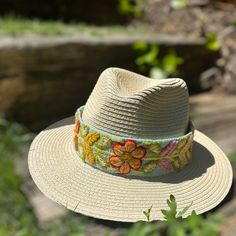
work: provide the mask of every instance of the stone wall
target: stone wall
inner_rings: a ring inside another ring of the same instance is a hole
[[[69,21],[80,21],[88,23],[97,24],[107,24],[124,23],[127,17],[118,13],[118,0],[89,0],[91,1],[83,0],[52,0],[48,1],[34,0],[0,0],[0,15],[7,14],[14,14],[20,16],[34,18]]]
[[[187,82],[191,93],[199,89],[199,74],[205,69],[212,65],[217,55],[207,50],[201,41],[192,41],[184,40],[179,38],[154,36],[110,35],[106,37],[93,36],[67,37],[17,37],[13,38],[1,37],[0,42],[0,113],[19,122],[26,124],[31,130],[38,130],[43,128],[52,122],[61,118],[72,115],[78,106],[84,104],[94,86],[99,75],[106,67],[119,67],[138,72],[135,62],[135,59],[132,48],[133,43],[138,40],[155,41],[159,43],[160,48],[162,55],[168,48],[175,48],[177,54],[183,57],[185,62],[180,69],[180,74]]]

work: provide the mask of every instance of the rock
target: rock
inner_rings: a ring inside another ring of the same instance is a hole
[[[23,145],[17,153],[17,158],[14,159],[14,166],[16,174],[19,176],[22,181],[22,185],[21,187],[22,191],[27,198],[31,206],[39,224],[41,228],[47,228],[53,220],[54,220],[68,213],[68,210],[64,207],[54,202],[45,196],[38,188],[33,181],[31,177],[29,172],[27,160],[27,156],[29,148],[29,145]]]
[[[221,73],[217,76],[216,77],[216,81],[217,83],[215,85],[216,89],[231,94],[236,94],[236,58],[235,60],[236,52],[236,47],[235,43],[236,35],[236,28],[232,26],[225,29],[225,30],[221,35],[223,43],[221,49],[221,58],[217,63],[220,69]]]
[[[217,93],[205,93],[203,94],[195,95],[190,97],[190,102],[191,116],[194,123],[195,128],[201,131],[207,135],[215,141],[222,149],[226,154],[230,154],[235,151],[236,143],[235,135],[236,131],[236,96],[230,95],[225,95]]]
[[[219,210],[218,213],[222,214],[225,218],[225,221],[221,228],[221,234],[219,235],[226,236],[235,236],[236,228],[235,221],[236,223],[236,196],[233,200]]]
[[[190,0],[186,6],[181,8],[175,8],[171,6],[171,1],[161,0],[147,0],[143,8],[144,12],[144,17],[149,24],[155,31],[163,33],[174,34],[172,35],[179,34],[195,37],[202,37],[209,33],[213,33],[217,34],[222,31],[228,26],[232,25],[235,20],[236,14],[236,6],[230,3],[236,2],[235,0],[221,1],[212,0],[203,2],[205,0]]]
[[[94,0],[90,1],[83,0],[77,1],[55,0],[46,1],[34,0],[21,0],[20,3],[16,1],[12,0],[0,0],[0,6],[1,4],[0,13],[1,15],[6,14],[14,14],[18,16],[22,16],[31,18],[48,19],[52,20],[76,21],[80,21],[88,23],[99,24],[107,24],[109,21],[109,24],[122,23],[126,21],[126,16],[122,15],[118,12],[118,0],[102,0],[98,1]]]
[[[158,42],[160,49],[160,54],[164,55],[170,48],[174,48],[178,55],[184,58],[184,64],[179,67],[179,75],[186,80],[190,91],[195,91],[200,89],[200,85],[199,76],[203,69],[210,68],[216,59],[217,54],[206,49],[203,40],[194,40],[177,36],[167,36],[152,34],[127,34],[123,33],[116,34],[112,33],[105,36],[91,36],[85,35],[66,37],[42,37],[38,36],[6,37],[0,37],[0,113],[6,116],[26,125],[33,130],[39,130],[53,122],[64,117],[73,115],[76,109],[80,106],[85,103],[95,84],[100,73],[107,67],[119,67],[138,72],[135,62],[135,56],[132,47],[133,43],[139,40],[144,40],[148,42]]]
[[[52,221],[60,217],[65,215],[68,211],[65,207],[58,204],[54,202],[48,198],[37,188],[35,184],[31,178],[30,178],[26,181],[25,181],[22,187],[22,191],[26,196],[29,201],[31,206],[32,206],[34,213],[41,227],[46,228],[49,226]]]

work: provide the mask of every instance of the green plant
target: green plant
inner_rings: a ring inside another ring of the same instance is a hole
[[[166,210],[162,209],[161,211],[164,217],[164,219],[170,222],[177,220],[182,219],[183,216],[190,207],[191,207],[192,203],[181,210],[182,211],[177,212],[177,204],[174,196],[172,195],[171,194],[169,199],[167,199],[167,204],[170,209],[171,210]]]
[[[1,155],[0,162],[0,171],[1,175],[0,182],[0,210],[1,214],[0,221],[0,236],[9,236],[13,235],[20,236],[36,236],[41,235],[56,236],[73,235],[86,236],[85,231],[88,224],[89,223],[86,217],[79,217],[76,215],[71,213],[59,219],[55,222],[46,230],[40,228],[37,223],[37,220],[32,211],[29,203],[25,197],[21,190],[22,182],[20,176],[15,173],[13,162],[13,160],[5,151],[5,155]]]
[[[81,236],[85,236],[88,225],[92,225],[94,221],[89,222],[89,218],[70,213],[58,219],[46,229],[42,229],[38,226],[36,218],[33,213],[30,205],[21,190],[22,185],[23,183],[20,176],[15,173],[14,162],[16,158],[21,158],[18,154],[19,148],[24,145],[28,145],[34,135],[27,132],[26,128],[21,125],[14,122],[10,122],[4,118],[0,118],[0,171],[1,175],[0,182],[0,236],[36,236],[40,235],[57,236],[72,235]]]
[[[24,144],[28,142],[33,139],[33,134],[29,133],[27,133],[25,128],[17,123],[14,122],[10,122],[4,118],[0,117],[0,154],[7,151],[15,151],[19,146]]]
[[[236,20],[234,20],[231,24],[234,29],[236,28]]]
[[[143,41],[137,41],[133,46],[133,48],[137,56],[136,61],[136,63],[139,67],[140,71],[145,73],[148,72],[150,77],[154,78],[155,79],[161,79],[166,78],[169,76],[176,75],[178,66],[183,63],[183,59],[182,58],[177,56],[175,51],[172,49],[169,50],[167,54],[160,58],[158,44],[154,43],[149,44]]]
[[[205,44],[208,49],[214,51],[218,51],[220,49],[221,45],[220,40],[219,42],[217,34],[213,33],[210,33],[206,35],[205,40]]]
[[[15,151],[22,145],[27,143],[28,141],[32,139],[32,134],[27,134],[24,127],[16,123],[12,123],[3,118],[0,118],[0,171],[1,175],[0,182],[0,210],[1,214],[0,223],[0,235],[31,235],[35,233],[35,228],[36,220],[34,216],[31,211],[30,207],[21,191],[21,180],[18,175],[15,174],[12,155],[13,156]]]
[[[119,0],[118,7],[118,11],[122,14],[131,14],[135,16],[136,17],[141,17],[143,14],[143,12],[140,6],[140,4],[141,4],[143,0]]]
[[[189,209],[192,203],[184,208],[180,211],[177,211],[177,204],[174,196],[170,194],[170,198],[166,201],[169,209],[162,209],[161,211],[165,220],[164,221],[144,222],[139,222],[133,225],[126,233],[127,236],[158,236],[160,235],[171,236],[220,236],[220,225],[223,220],[222,216],[218,215],[209,215],[207,219],[204,219],[201,215],[197,215],[194,210],[187,218],[183,218],[183,216]],[[144,213],[148,221],[150,216],[150,209],[144,212],[149,212],[148,216]]]
[[[152,208],[152,205],[147,211],[143,211],[143,212],[146,217],[148,222],[150,221],[150,216]]]
[[[236,151],[235,151],[229,155],[229,159],[232,164],[234,165],[236,162]]]

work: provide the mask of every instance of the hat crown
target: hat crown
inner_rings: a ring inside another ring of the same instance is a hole
[[[111,134],[129,138],[138,138],[157,139],[178,137],[185,134],[189,120],[189,99],[188,90],[185,82],[181,79],[163,79],[159,80],[151,79],[135,73],[119,68],[107,68],[100,76],[92,92],[85,105],[82,117],[85,123],[97,129]]]

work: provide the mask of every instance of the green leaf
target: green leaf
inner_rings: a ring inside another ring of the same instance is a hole
[[[187,5],[189,1],[187,0],[171,0],[171,7],[175,8],[176,9],[182,8],[186,6]]]
[[[119,2],[118,9],[121,14],[126,14],[135,12],[134,11],[134,5],[131,4],[129,0],[119,0]]]
[[[166,73],[164,72],[166,71],[164,71],[158,67],[152,67],[150,70],[149,75],[151,78],[156,79],[163,79],[167,77]]]
[[[172,164],[172,165],[175,170],[175,171],[179,171],[180,169],[180,165],[178,159],[177,159],[173,161]]]
[[[149,173],[155,170],[157,166],[157,161],[150,161],[146,163],[143,165],[143,170],[145,173]]]
[[[174,215],[176,215],[177,205],[175,199],[173,195],[170,195],[170,200],[167,200],[167,203],[171,211]]]
[[[150,221],[150,216],[152,208],[152,205],[147,211],[143,211],[143,213],[146,217],[148,222]]]
[[[130,229],[129,227],[125,234],[127,236],[157,236],[161,235],[157,232],[158,230],[159,224],[155,223],[156,224],[153,224],[146,222],[139,221],[134,224],[133,223]]]
[[[99,148],[102,149],[106,149],[111,146],[112,141],[111,140],[108,136],[101,136],[95,145]]]
[[[220,49],[221,45],[220,41],[218,39],[217,35],[214,33],[210,33],[209,35],[208,33],[205,39],[205,44],[208,49],[214,51],[218,51]]]
[[[231,163],[232,164],[236,164],[236,151],[234,152],[229,155],[229,159]]]
[[[233,27],[235,27],[236,29],[236,21],[233,21],[232,23]]]
[[[191,204],[185,207],[180,211],[178,212],[177,217],[177,218],[182,217],[191,206],[192,206],[193,202],[191,202]]]
[[[175,52],[176,51],[171,50],[167,55],[165,55],[162,61],[163,70],[164,70],[167,75],[168,76],[175,73],[177,70],[178,65],[182,64],[183,63],[183,59],[182,58],[177,56]]]
[[[147,144],[148,148],[148,152],[149,151],[155,154],[155,155],[159,155],[162,150],[162,148],[160,144],[161,143],[151,143]]]
[[[142,10],[139,6],[138,1],[132,2],[134,1],[126,0],[119,0],[118,9],[119,13],[124,14],[132,14],[137,17],[141,17],[142,15]]]
[[[176,220],[176,216],[177,212],[176,210],[177,208],[177,204],[174,196],[172,195],[170,195],[169,199],[167,201],[167,205],[168,205],[170,210],[167,210],[161,209],[161,211],[164,216],[164,217],[167,221],[171,221],[171,222]]]
[[[94,154],[97,160],[97,164],[101,166],[101,167],[105,167],[108,166],[107,159],[105,155],[105,154],[100,151],[101,152],[95,152]]]
[[[135,50],[139,50],[145,52],[148,48],[148,44],[144,41],[138,41],[133,44],[133,49]]]
[[[151,66],[153,66],[157,65],[158,62],[157,57],[159,53],[159,49],[157,45],[158,44],[151,44],[150,46],[150,50],[144,54],[140,56],[136,59],[136,64],[138,65],[147,64]]]
[[[79,136],[84,137],[88,134],[89,131],[89,127],[86,125],[82,125],[80,128],[79,132]]]
[[[170,196],[170,200],[175,202],[176,201],[174,195],[171,194]]]
[[[161,209],[161,211],[165,219],[168,215],[168,210]]]

